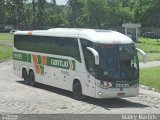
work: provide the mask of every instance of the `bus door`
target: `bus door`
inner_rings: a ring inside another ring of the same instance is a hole
[[[95,86],[95,81],[96,83],[95,76],[95,65],[94,56],[92,52],[87,49],[87,47],[91,47],[93,46],[92,42],[89,42],[91,41],[85,39],[81,39],[81,44],[84,58],[84,62],[85,72],[82,72],[85,74],[81,77],[84,79],[84,85],[85,93],[90,96],[95,96],[95,89],[96,91]]]
[[[88,96],[94,97],[95,95],[95,89],[96,91],[95,84],[95,78],[89,73],[88,73],[84,75],[85,77],[84,81],[84,85],[85,93],[87,93]]]
[[[86,76],[85,80],[85,84],[86,90],[87,90],[89,95],[91,96],[95,96],[95,88],[96,90],[95,85],[95,81],[96,83],[95,76],[96,72],[95,71],[95,65],[94,58],[93,54],[89,51],[86,51],[85,56],[84,54],[85,58],[85,64],[87,71],[85,74],[85,78]]]

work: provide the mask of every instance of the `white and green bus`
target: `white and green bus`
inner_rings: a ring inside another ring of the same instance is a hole
[[[13,61],[14,73],[20,77],[24,78],[24,83],[28,85],[34,86],[36,83],[40,83],[70,91],[72,91],[75,98],[77,99],[81,99],[85,96],[89,96],[95,98],[110,98],[123,97],[136,96],[139,90],[139,64],[137,52],[138,50],[145,59],[145,54],[141,49],[136,49],[134,44],[132,40],[128,37],[118,32],[107,30],[91,29],[57,28],[47,30],[27,31],[17,31],[14,35]]]

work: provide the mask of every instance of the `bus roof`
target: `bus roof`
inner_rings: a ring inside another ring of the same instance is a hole
[[[49,36],[66,37],[77,37],[75,38],[79,37],[82,38],[87,39],[93,42],[107,44],[124,44],[133,43],[132,39],[131,39],[127,36],[121,33],[114,31],[110,30],[94,29],[90,29],[74,28],[51,28],[53,29],[46,30],[42,30],[26,31],[18,31],[14,34],[17,35],[26,35],[30,33],[32,33],[32,35],[36,35]]]

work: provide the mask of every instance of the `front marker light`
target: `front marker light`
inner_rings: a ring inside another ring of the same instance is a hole
[[[102,93],[100,92],[97,94],[100,96],[102,96]]]
[[[110,82],[104,81],[104,88],[108,88],[113,86],[112,85]]]
[[[98,82],[97,86],[102,87],[100,88],[106,89],[112,87],[112,83],[110,82],[105,81],[102,81]]]

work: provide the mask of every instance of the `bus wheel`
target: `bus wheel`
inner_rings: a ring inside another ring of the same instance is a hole
[[[73,94],[75,99],[80,100],[84,99],[84,95],[82,93],[82,89],[81,85],[79,81],[76,81],[73,85]]]
[[[24,78],[24,84],[28,85],[29,83],[29,77],[27,72],[26,69],[23,69],[22,72],[22,78]]]
[[[35,86],[35,79],[34,72],[32,71],[30,71],[29,76],[29,85],[31,86]]]

